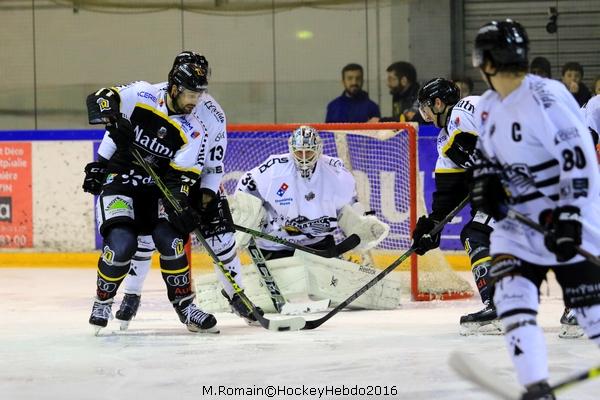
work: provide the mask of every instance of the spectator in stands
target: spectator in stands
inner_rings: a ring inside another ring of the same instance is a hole
[[[362,90],[363,82],[363,67],[358,64],[352,63],[345,66],[342,70],[342,83],[345,91],[338,97],[330,102],[327,107],[327,113],[325,122],[329,123],[338,122],[346,122],[351,123],[366,122],[372,118],[380,118],[380,111],[379,107],[376,103],[369,99],[368,93]]]
[[[594,91],[593,94],[595,95],[599,95],[600,93],[600,75],[595,78],[593,86]]]
[[[459,77],[451,80],[459,87],[460,91],[460,97],[463,98],[468,96],[472,94],[474,85],[472,79],[468,77],[464,76],[466,77]]]
[[[591,96],[591,92],[582,81],[584,74],[583,67],[578,62],[568,62],[562,66],[561,79],[563,83],[572,94],[580,106],[582,106],[588,101]]]
[[[373,118],[368,122],[401,122],[410,121],[423,123],[424,121],[418,111],[418,101],[417,97],[419,89],[419,85],[417,81],[417,73],[415,68],[411,63],[400,61],[392,64],[387,68],[387,85],[392,96],[392,117],[378,118]]]
[[[546,78],[552,78],[550,61],[544,57],[537,57],[532,60],[530,67],[530,73]]]

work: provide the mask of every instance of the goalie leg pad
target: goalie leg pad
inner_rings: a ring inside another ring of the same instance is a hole
[[[546,347],[543,333],[536,321],[539,304],[539,298],[538,287],[528,279],[522,276],[505,276],[495,286],[494,301],[500,318],[504,326],[505,336],[505,342],[516,370],[519,382],[525,386],[548,379],[549,372],[548,368]]]
[[[372,267],[334,258],[327,259],[296,250],[295,257],[302,261],[306,268],[307,280],[307,290],[310,298],[316,300],[331,299],[331,306],[337,306],[381,271]],[[396,309],[400,303],[401,289],[401,282],[395,273],[391,273],[354,301],[348,308],[365,309]]]

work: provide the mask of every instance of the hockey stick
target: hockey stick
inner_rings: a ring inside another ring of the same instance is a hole
[[[201,234],[198,229],[194,229],[194,234],[223,274],[231,284],[235,292],[240,298],[249,311],[251,311],[254,316],[263,328],[275,331],[293,331],[302,329],[305,324],[305,319],[298,317],[276,320],[269,320],[259,313],[256,307],[250,300],[236,282]],[[147,162],[142,157],[136,149],[132,149],[131,151],[135,159],[146,172],[151,176],[155,183],[166,199],[179,215],[182,211],[182,207],[172,193],[164,184],[161,179]]]
[[[251,238],[247,246],[253,262],[261,276],[262,281],[269,291],[270,298],[277,312],[288,315],[293,314],[298,314],[311,311],[312,312],[325,311],[329,306],[330,300],[313,301],[304,303],[291,303],[286,301],[275,281],[266,263],[266,261],[261,251],[256,245],[254,238]]]
[[[266,261],[260,249],[257,247],[253,237],[251,237],[247,246],[253,262],[261,276],[262,281],[269,291],[270,297],[277,312],[281,312],[282,307],[286,302],[272,276],[266,264]]]
[[[529,227],[545,236],[551,233],[542,226],[523,214],[507,206],[504,211],[508,217],[517,221]],[[587,260],[595,265],[600,267],[600,258],[591,253],[584,249],[579,246],[575,246],[576,252],[582,256]]]
[[[569,377],[565,378],[557,383],[552,385],[546,390],[533,393],[528,393],[521,396],[518,400],[529,400],[542,398],[542,396],[560,391],[586,380],[595,378],[600,377],[600,365],[592,367],[585,371],[583,371]]]
[[[236,224],[232,226],[237,230],[252,235],[252,236],[267,240],[315,255],[327,258],[337,257],[342,254],[353,249],[360,244],[360,238],[357,234],[352,234],[336,245],[325,249],[316,249],[289,241],[272,235]]]
[[[322,317],[318,319],[306,321],[306,325],[301,329],[306,330],[314,329],[320,326],[340,311],[347,306],[380,281],[391,272],[416,251],[414,243],[407,251],[381,272],[357,291]],[[469,196],[467,196],[454,209],[429,232],[430,235],[440,232],[449,221],[451,221],[454,216],[464,208],[469,201]]]

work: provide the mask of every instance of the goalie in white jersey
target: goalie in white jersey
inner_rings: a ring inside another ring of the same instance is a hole
[[[319,249],[327,248],[333,245],[333,233],[339,226],[347,237],[356,232],[362,241],[356,249],[366,249],[374,247],[388,235],[389,227],[373,216],[364,216],[364,209],[357,200],[355,179],[340,159],[328,156],[323,154],[323,143],[318,131],[309,126],[301,126],[292,133],[289,139],[289,153],[269,156],[262,164],[247,172],[238,182],[237,191],[251,195],[259,199],[257,211],[249,213],[255,217],[245,224],[259,228],[266,233],[274,235],[289,241]],[[291,256],[294,250],[279,243],[258,239],[257,244],[267,260]]]
[[[427,82],[418,93],[419,109],[424,120],[432,122],[440,129],[437,139],[438,156],[435,168],[435,183],[436,189],[433,194],[432,211],[429,215],[420,217],[412,234],[416,247],[416,253],[422,255],[440,245],[441,231],[432,237],[428,234],[438,222],[446,217],[469,193],[469,175],[466,170],[470,166],[477,139],[477,131],[475,126],[474,115],[480,96],[470,96],[460,99],[460,90],[456,84],[444,78],[436,78]],[[460,239],[469,256],[473,275],[484,306],[481,311],[465,315],[460,318],[461,334],[466,335],[479,333],[488,334],[500,334],[501,330],[491,298],[489,271],[491,260],[489,252],[490,242],[489,238],[493,228],[493,219],[479,210],[472,210],[472,218],[462,229]]]
[[[491,238],[492,276],[495,280],[494,302],[504,327],[506,343],[520,382],[531,393],[546,389],[549,374],[543,333],[536,320],[539,303],[539,287],[551,268],[562,288],[565,305],[574,309],[579,323],[590,339],[600,346],[600,268],[579,256],[575,247],[579,246],[593,254],[600,254],[600,180],[594,147],[582,113],[574,99],[560,82],[527,74],[528,64],[528,39],[524,28],[517,22],[507,20],[485,24],[478,32],[473,53],[473,66],[479,68],[490,89],[482,97],[477,109],[479,159],[473,169],[472,204],[493,216],[496,222]],[[507,203],[517,211],[542,224],[550,232],[545,236],[510,218],[505,218]],[[553,393],[530,398],[555,399]]]
[[[237,223],[292,242],[317,249],[331,249],[335,244],[333,234],[339,227],[346,237],[356,234],[361,240],[355,250],[364,251],[375,246],[389,234],[389,226],[373,215],[365,215],[364,207],[356,199],[356,180],[345,167],[340,159],[323,154],[323,142],[318,132],[310,126],[302,126],[293,131],[288,141],[289,153],[270,156],[260,165],[244,174],[238,183],[237,190],[230,200],[234,219]],[[295,264],[308,268],[317,278],[306,283],[306,291],[313,300],[331,300],[333,305],[346,299],[348,290],[354,291],[356,282],[376,272],[369,267],[361,267],[349,261],[312,256],[311,261],[302,260],[303,254],[296,254],[292,248],[270,241],[258,239],[255,248],[248,235],[238,233],[237,243],[243,246],[249,245],[250,254],[259,253],[267,260],[280,259],[276,262],[289,267]],[[391,284],[382,289],[372,291],[362,298],[359,307],[368,309],[395,308],[399,303],[399,293]],[[288,275],[282,274],[278,285],[285,286]],[[335,273],[338,284],[334,288],[329,284]],[[325,288],[315,283],[320,280],[327,281]],[[261,261],[253,256],[255,264]]]

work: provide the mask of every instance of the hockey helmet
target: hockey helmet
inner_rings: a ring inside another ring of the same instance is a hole
[[[191,63],[184,63],[173,68],[172,72],[169,76],[168,86],[170,90],[174,86],[178,87],[178,92],[182,91],[184,88],[196,92],[201,92],[207,89],[208,83],[206,71],[199,65]]]
[[[510,19],[502,21],[492,21],[482,26],[479,30],[475,39],[474,47],[472,55],[472,63],[474,67],[479,68],[483,65],[486,58],[488,58],[498,70],[515,69],[527,69],[528,65],[528,60],[529,40],[526,32],[523,26],[519,23]]]
[[[318,160],[322,154],[323,148],[323,142],[318,132],[315,128],[308,126],[301,126],[293,131],[288,141],[289,151],[293,158],[296,165],[301,172],[302,177],[310,177]]]
[[[434,103],[436,98],[440,98],[445,104],[451,106],[456,104],[460,99],[460,90],[454,82],[443,78],[435,78],[430,80],[419,90],[418,99],[420,105],[426,105],[431,107]]]
[[[175,57],[171,71],[169,75],[173,72],[178,65],[190,63],[199,65],[203,69],[206,71],[207,79],[210,79],[211,72],[208,61],[204,55],[191,51],[183,51]]]
[[[446,124],[446,111],[452,108],[460,99],[460,88],[453,82],[443,78],[434,78],[429,81],[420,89],[418,94],[419,110],[422,117],[425,121],[429,121],[430,117],[427,113],[426,108],[429,107],[431,111],[435,116],[435,124],[438,127],[444,127]],[[443,110],[437,112],[434,108],[436,98],[439,98],[444,104]]]

